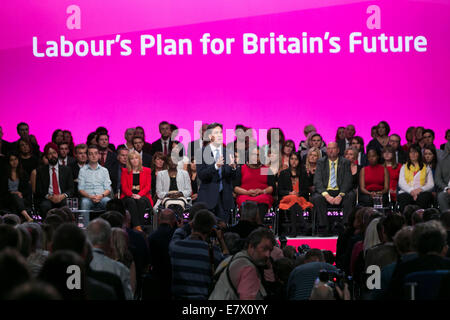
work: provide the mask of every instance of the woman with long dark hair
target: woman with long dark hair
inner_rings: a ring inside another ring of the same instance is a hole
[[[397,191],[400,172],[402,164],[397,163],[394,149],[389,145],[383,149],[382,154],[383,159],[385,168],[387,169],[389,173],[390,195],[391,202],[397,202]]]
[[[416,144],[410,147],[408,154],[408,159],[405,165],[400,169],[398,202],[400,207],[400,211],[401,213],[407,204],[415,204],[424,209],[429,208],[434,200],[431,192],[434,187],[434,181],[431,168],[424,163],[420,146]]]
[[[32,152],[32,147],[29,141],[21,138],[18,142],[19,148],[18,157],[19,155],[19,160],[23,169],[28,177],[30,177],[32,171],[38,167],[39,161],[36,157]]]
[[[369,149],[374,149],[381,154],[382,149],[386,146],[388,145],[389,139],[390,128],[389,124],[385,121],[381,121],[377,126],[377,137],[370,141],[368,145],[367,146],[367,153]]]
[[[14,210],[14,212],[28,222],[33,221],[33,220],[28,213],[26,207],[31,204],[31,187],[29,182],[29,178],[25,171],[23,170],[19,160],[19,157],[17,153],[11,153],[8,157],[6,176],[1,178],[1,192],[0,196],[5,206]]]
[[[306,176],[306,172],[302,168],[299,157],[297,153],[292,153],[289,159],[289,168],[281,172],[278,183],[278,193],[280,201],[280,206],[279,204],[281,214],[289,215],[290,219],[291,227],[290,235],[296,236],[298,232],[302,232],[305,228],[305,222],[303,216],[303,210],[312,206],[313,205],[306,200],[309,199],[309,181]]]

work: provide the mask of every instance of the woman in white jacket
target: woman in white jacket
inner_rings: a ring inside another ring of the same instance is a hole
[[[431,192],[434,186],[434,182],[433,178],[432,169],[424,164],[421,149],[418,145],[412,145],[409,150],[407,163],[400,169],[399,184],[398,201],[401,213],[407,204],[416,204],[424,209],[429,208],[433,202],[433,196]]]
[[[156,187],[156,192],[158,199],[157,203],[154,208],[158,208],[159,204],[160,204],[166,208],[170,207],[176,211],[176,213],[181,214],[185,207],[188,201],[187,199],[192,195],[191,183],[188,172],[177,168],[177,164],[172,161],[171,157],[168,160],[169,169],[161,171],[157,174]]]

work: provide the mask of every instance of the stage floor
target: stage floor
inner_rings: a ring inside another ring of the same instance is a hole
[[[336,251],[337,236],[333,236],[335,237],[299,237],[291,238],[287,237],[287,245],[296,247],[303,245],[301,244],[307,244],[310,248],[314,248],[324,250],[329,250],[333,252],[335,255]]]

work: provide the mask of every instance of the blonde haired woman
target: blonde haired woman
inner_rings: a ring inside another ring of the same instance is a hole
[[[132,226],[138,231],[142,231],[142,226],[144,223],[144,218],[145,210],[153,206],[151,195],[151,169],[142,166],[142,160],[140,156],[136,151],[132,151],[128,155],[126,168],[122,168],[121,183],[121,198],[125,206],[130,213]]]
[[[304,168],[303,168],[306,174],[307,182],[308,187],[309,185],[309,193],[311,194],[313,193],[315,188],[314,185],[314,177],[316,169],[317,162],[321,157],[321,153],[319,149],[315,147],[313,147],[309,149],[307,154],[304,159]]]

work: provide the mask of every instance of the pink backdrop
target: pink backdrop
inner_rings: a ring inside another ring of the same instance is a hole
[[[397,1],[369,1],[333,0],[315,1],[233,0],[222,2],[203,0],[143,0],[106,2],[97,0],[55,0],[41,1],[18,0],[3,2],[0,17],[0,120],[6,140],[17,140],[16,123],[26,121],[42,147],[50,139],[54,128],[71,129],[76,143],[85,142],[87,134],[102,124],[109,129],[112,143],[121,144],[125,128],[141,125],[145,128],[148,141],[158,138],[158,122],[165,120],[192,131],[195,121],[218,121],[232,129],[237,122],[259,129],[266,129],[272,126],[282,127],[287,137],[298,142],[303,139],[303,126],[312,122],[327,141],[334,139],[337,127],[355,123],[357,134],[370,141],[370,127],[381,120],[389,121],[393,133],[400,133],[403,144],[406,128],[414,124],[432,128],[436,131],[436,144],[442,143],[445,130],[450,127],[449,53],[450,5],[448,0]],[[306,31],[311,36],[322,36],[326,31],[341,38],[341,53],[284,55],[280,54],[246,55],[242,53],[242,34],[248,32],[267,37],[270,32],[299,37]],[[48,40],[58,41],[61,34],[70,40],[114,39],[117,34],[132,41],[133,54],[127,57],[115,53],[110,57],[77,57],[37,58],[33,56],[32,37],[37,36],[42,49]],[[428,44],[426,52],[392,53],[348,53],[348,35],[355,30],[365,35],[426,36]],[[181,56],[157,56],[151,52],[144,57],[139,54],[139,35],[160,33],[169,38],[190,38],[193,44],[193,54]],[[202,55],[199,39],[207,31],[214,37],[236,37],[232,55]],[[81,30],[68,30],[66,26],[66,7],[76,3],[81,9]],[[368,6],[374,4],[381,8],[381,30],[369,30],[366,25]]]

